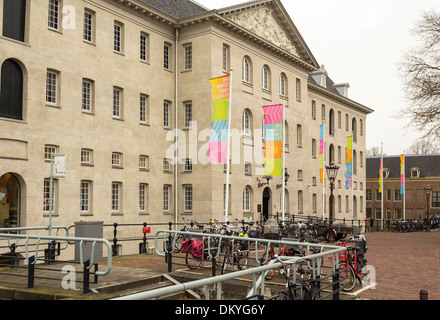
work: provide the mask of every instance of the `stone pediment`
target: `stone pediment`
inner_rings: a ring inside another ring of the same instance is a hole
[[[301,57],[291,38],[277,19],[274,13],[274,10],[268,7],[260,7],[227,15],[227,18],[262,38],[287,51],[298,57]]]

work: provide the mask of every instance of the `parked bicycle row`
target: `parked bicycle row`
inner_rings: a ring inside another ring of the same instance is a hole
[[[426,219],[422,220],[404,219],[406,220],[392,220],[389,226],[389,230],[393,232],[418,232],[439,229],[440,223],[440,214],[436,214],[431,216],[429,220]]]

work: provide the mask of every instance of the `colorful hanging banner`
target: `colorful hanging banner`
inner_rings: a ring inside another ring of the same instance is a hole
[[[352,136],[348,136],[350,137],[347,137],[346,159],[346,168],[347,168],[345,176],[346,178],[346,183],[345,187],[347,188],[351,188],[352,186],[352,168],[353,162],[352,164],[353,157],[352,140]]]
[[[271,106],[263,106],[263,110],[265,114],[264,129],[265,136],[264,143],[265,148],[264,163],[264,176],[282,176],[283,174],[283,134],[283,105],[273,105]]]
[[[400,190],[400,194],[403,195],[405,191],[405,156],[403,153],[400,157],[401,161],[401,181]]]
[[[217,164],[223,164],[227,163],[228,132],[229,128],[229,107],[230,75],[215,78],[210,80],[213,89],[213,108],[212,127],[212,131],[209,143],[209,152],[208,163]]]
[[[322,124],[320,127],[320,144],[319,157],[320,165],[319,169],[320,175],[320,182],[323,183],[324,181],[324,140],[325,124]]]

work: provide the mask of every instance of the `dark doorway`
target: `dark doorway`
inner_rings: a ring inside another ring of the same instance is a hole
[[[10,173],[6,173],[0,177],[0,228],[8,228],[19,227],[20,211],[20,204],[21,190],[20,185],[18,179],[14,175]]]
[[[1,77],[0,100],[0,117],[10,118],[20,120],[22,120],[23,114],[22,109],[23,111],[23,74],[21,68],[18,63],[10,59],[8,59],[2,64],[1,69]]]
[[[263,206],[262,207],[263,220],[266,221],[269,219],[270,214],[270,210],[271,206],[270,207],[271,199],[271,192],[270,188],[267,187],[263,192],[263,202],[262,200]]]

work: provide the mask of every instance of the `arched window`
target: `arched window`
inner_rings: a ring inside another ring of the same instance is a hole
[[[287,78],[285,74],[283,72],[280,76],[280,96],[285,97],[287,97]]]
[[[22,70],[18,63],[13,60],[9,59],[2,64],[1,69],[1,77],[0,100],[0,117],[22,120],[23,118],[23,75]]]
[[[242,133],[246,135],[251,135],[252,129],[251,124],[252,120],[252,116],[250,110],[246,109],[243,113],[242,118]]]
[[[330,165],[333,161],[334,164],[335,160],[334,148],[333,144],[330,144],[329,151],[329,163]]]
[[[247,83],[251,83],[251,63],[249,58],[248,57],[244,57],[243,59],[242,66],[242,81]]]
[[[251,187],[247,186],[246,186],[243,191],[243,211],[246,212],[250,212],[251,204],[251,196],[252,192]]]
[[[267,65],[264,65],[262,69],[262,89],[266,90],[270,90],[270,71]]]
[[[334,117],[335,119],[334,114],[334,110],[332,109],[330,109],[329,114],[329,133],[330,135],[334,135],[335,132]]]

